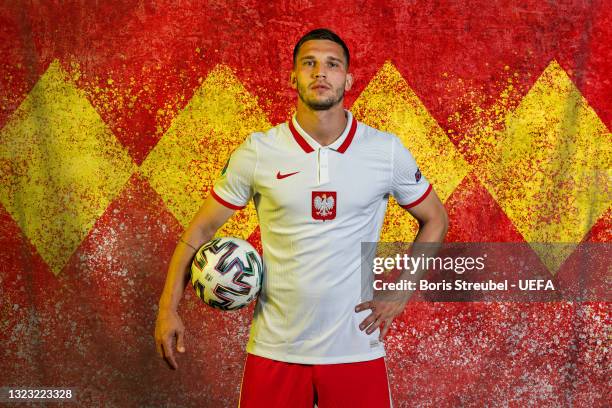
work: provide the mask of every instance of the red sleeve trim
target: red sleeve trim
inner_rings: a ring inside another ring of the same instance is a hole
[[[400,206],[403,208],[408,209],[414,207],[422,202],[428,196],[432,189],[432,186],[431,183],[425,192],[420,198],[413,202],[408,204],[402,205]]]
[[[246,207],[247,206],[238,206],[230,203],[224,200],[219,196],[215,193],[214,189],[211,189],[211,194],[213,198],[221,204],[228,208],[235,210],[240,210]]]

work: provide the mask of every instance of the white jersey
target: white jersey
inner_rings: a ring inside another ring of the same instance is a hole
[[[421,202],[431,190],[429,182],[422,176],[411,154],[394,135],[377,130],[355,120],[347,110],[348,123],[341,136],[329,146],[321,146],[300,127],[294,116],[289,123],[283,123],[263,133],[253,133],[233,152],[225,170],[214,186],[212,194],[219,202],[233,209],[243,208],[253,198],[260,225],[265,271],[262,288],[255,310],[247,349],[249,353],[276,360],[304,364],[344,363],[371,360],[385,355],[383,344],[378,341],[378,330],[369,335],[359,330],[358,325],[370,314],[370,310],[355,313],[355,305],[367,300],[361,286],[361,242],[376,242],[379,238],[389,195],[393,195],[401,206],[408,208]]]

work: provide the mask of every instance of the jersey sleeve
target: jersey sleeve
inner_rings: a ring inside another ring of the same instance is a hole
[[[408,149],[406,149],[397,137],[393,137],[392,150],[392,170],[391,193],[400,205],[404,208],[408,209],[417,205],[424,200],[431,191],[432,187],[429,182],[421,172],[414,158]]]
[[[255,143],[251,134],[232,154],[215,183],[211,194],[218,202],[227,207],[236,210],[244,208],[253,195],[254,174],[257,162],[257,153]]]

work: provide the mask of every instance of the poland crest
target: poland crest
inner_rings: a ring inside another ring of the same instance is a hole
[[[322,220],[330,220],[336,218],[337,192],[321,191],[313,191],[311,204],[312,210],[312,215],[313,219]]]

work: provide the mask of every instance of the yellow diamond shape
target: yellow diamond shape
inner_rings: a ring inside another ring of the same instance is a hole
[[[263,111],[259,108],[256,98],[249,94],[229,67],[217,66],[207,77],[188,104],[176,117],[166,133],[142,164],[141,171],[149,180],[151,185],[160,195],[168,207],[183,226],[187,226],[211,188],[232,151],[252,132],[266,130],[270,125]],[[236,213],[218,234],[247,238],[257,226],[257,218],[252,202],[246,209]]]
[[[135,169],[134,163],[92,106],[83,91],[79,90],[61,68],[59,62],[55,59],[0,132],[0,200],[56,276],[98,218],[125,184]]]
[[[612,179],[612,135],[583,97],[561,66],[556,61],[552,61],[514,111],[507,117],[503,136],[485,167],[482,176],[483,182],[527,241],[534,243],[578,243],[610,204]],[[573,250],[574,245],[560,245],[554,248],[534,244],[533,247],[551,271],[555,274],[561,264]]]
[[[355,102],[351,109],[357,119],[373,127],[396,134],[413,155],[423,173],[432,184],[442,201],[446,200],[469,171],[469,166],[434,118],[429,113],[417,96],[392,63],[387,61]],[[393,199],[387,212],[381,235],[381,241],[412,241],[417,231],[417,223],[411,217],[407,217],[405,211]]]

